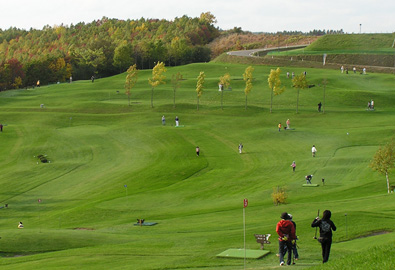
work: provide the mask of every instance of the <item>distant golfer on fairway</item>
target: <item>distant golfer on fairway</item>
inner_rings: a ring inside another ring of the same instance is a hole
[[[178,116],[176,116],[175,121],[177,128],[179,125],[179,120]]]
[[[292,167],[293,171],[294,173],[296,169],[296,164],[294,160],[290,166]]]
[[[313,175],[307,175],[305,176],[306,182],[306,184],[311,184],[311,182]]]
[[[199,156],[200,154],[200,149],[197,145],[196,150],[196,155]]]
[[[323,216],[320,220],[318,216],[313,221],[311,226],[314,227],[319,227],[320,229],[320,236],[317,240],[321,243],[322,251],[323,263],[327,262],[329,258],[332,241],[332,230],[336,232],[336,227],[335,225],[330,218],[331,218],[331,212],[330,210],[326,210],[323,212]]]
[[[20,229],[24,228],[23,223],[21,222],[19,222],[18,227]]]
[[[311,150],[312,154],[312,157],[315,157],[317,150],[315,146],[316,145],[313,145]]]
[[[243,147],[242,143],[241,142],[238,147],[239,152],[241,155]]]

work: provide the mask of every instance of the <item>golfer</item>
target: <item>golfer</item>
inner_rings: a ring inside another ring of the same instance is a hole
[[[196,150],[196,155],[199,156],[200,154],[200,149],[197,145]]]
[[[177,128],[179,125],[179,120],[178,116],[176,116],[175,121]]]
[[[311,150],[312,154],[312,157],[315,157],[317,150],[315,146],[316,145],[313,145]]]
[[[335,225],[330,218],[331,218],[331,212],[330,210],[326,210],[323,212],[323,216],[320,220],[318,216],[313,221],[311,225],[313,227],[319,227],[320,229],[320,236],[317,240],[321,243],[322,251],[323,263],[327,262],[329,258],[332,241],[332,230],[336,232],[336,227]]]
[[[294,173],[296,169],[296,164],[294,160],[293,162],[290,166],[292,167],[293,171]]]
[[[284,261],[285,247],[287,248],[288,252],[287,265],[291,265],[292,255],[292,242],[294,242],[296,238],[295,232],[295,228],[293,224],[289,219],[290,219],[287,212],[285,212],[281,214],[281,220],[277,223],[276,230],[276,231],[279,236],[279,248],[280,266],[283,266],[285,264]]]
[[[239,152],[241,155],[243,147],[242,143],[241,142],[238,147]]]

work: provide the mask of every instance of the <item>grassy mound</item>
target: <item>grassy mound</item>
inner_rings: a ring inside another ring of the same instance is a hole
[[[380,53],[387,54],[393,54],[394,50],[392,46],[395,38],[395,33],[391,34],[354,34],[332,35],[326,35],[320,38],[316,41],[309,45],[305,50],[307,52],[322,52],[337,53],[341,52],[346,53],[355,53],[359,54],[363,53],[376,54]]]

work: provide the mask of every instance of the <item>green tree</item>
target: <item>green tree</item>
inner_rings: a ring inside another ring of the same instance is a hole
[[[293,87],[295,87],[297,90],[297,100],[296,109],[296,113],[298,113],[299,94],[300,89],[305,89],[308,87],[308,83],[306,77],[302,72],[301,74],[296,76],[292,79]]]
[[[224,74],[226,75],[220,77],[219,83],[221,86],[221,109],[223,109],[223,95],[224,89],[225,89],[229,88],[230,84],[230,77],[229,73]]]
[[[277,70],[272,69],[268,77],[268,81],[269,87],[271,90],[270,112],[271,113],[272,113],[272,109],[273,95],[279,95],[285,91],[285,87],[282,87],[280,78],[281,70],[280,68],[275,69]]]
[[[390,193],[390,188],[389,175],[395,166],[395,146],[394,139],[392,139],[391,142],[387,143],[385,146],[381,146],[375,154],[372,161],[371,160],[370,166],[373,170],[377,171],[381,174],[385,175],[386,176],[387,186],[388,193]]]
[[[136,64],[133,65],[128,68],[127,73],[125,85],[125,92],[128,97],[128,103],[130,107],[130,105],[131,89],[134,87],[137,82],[138,76],[138,71],[136,65]]]
[[[180,82],[183,78],[183,77],[180,72],[176,72],[178,73],[172,75],[172,79],[171,81],[173,88],[173,105],[174,109],[176,107],[175,102],[176,92],[177,90],[180,86]]]
[[[197,110],[199,110],[199,100],[203,92],[205,79],[205,73],[201,71],[198,77],[196,88],[197,96]]]
[[[134,60],[132,56],[133,54],[133,49],[131,44],[125,41],[115,49],[114,53],[113,62],[114,67],[118,69],[120,73],[124,72],[124,70],[131,66],[134,62]]]
[[[253,78],[253,74],[254,68],[251,66],[250,66],[246,68],[244,74],[243,73],[243,78],[246,84],[244,91],[245,93],[245,109],[247,109],[247,97],[251,90],[253,86],[252,83]]]
[[[153,108],[153,104],[154,88],[158,86],[160,84],[165,84],[165,81],[163,81],[167,78],[162,74],[165,72],[166,72],[165,64],[162,62],[158,62],[155,66],[152,71],[152,78],[149,79],[149,83],[151,86],[151,108]]]

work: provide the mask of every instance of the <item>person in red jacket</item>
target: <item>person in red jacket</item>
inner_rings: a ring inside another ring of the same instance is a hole
[[[285,212],[281,214],[281,219],[278,223],[277,222],[276,231],[279,236],[279,249],[280,265],[282,266],[284,265],[284,261],[285,247],[287,247],[288,252],[287,265],[290,265],[292,260],[292,242],[295,241],[296,237],[295,232],[295,228],[293,224],[290,220],[289,216],[287,212]]]

